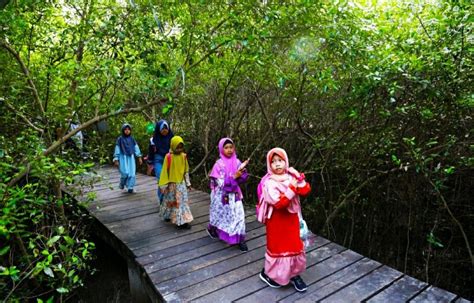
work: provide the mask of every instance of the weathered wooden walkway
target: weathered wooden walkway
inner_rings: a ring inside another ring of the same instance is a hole
[[[302,276],[309,286],[306,292],[298,293],[290,286],[274,289],[270,288],[259,279],[258,275],[263,266],[265,247],[265,227],[254,219],[254,207],[247,207],[247,243],[250,251],[243,253],[236,247],[229,246],[208,236],[205,230],[208,222],[209,194],[198,191],[190,191],[190,205],[195,219],[190,230],[179,230],[159,218],[155,178],[142,175],[137,175],[137,193],[129,194],[118,189],[119,172],[114,167],[102,167],[99,172],[103,179],[97,178],[93,187],[77,199],[83,200],[93,191],[97,197],[87,207],[91,215],[97,219],[97,232],[127,260],[132,297],[138,302],[158,301],[177,302],[277,302],[358,302],[362,301],[375,302],[469,302],[454,294],[427,284],[320,237],[307,250],[307,270]]]

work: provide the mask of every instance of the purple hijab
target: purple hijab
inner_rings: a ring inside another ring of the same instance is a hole
[[[235,150],[235,145],[233,141],[229,138],[221,138],[218,145],[220,157],[217,161],[212,170],[209,177],[218,178],[224,177],[229,177],[233,176],[236,172],[240,164],[240,162],[237,158]],[[227,157],[224,153],[224,146],[226,142],[234,144],[234,152],[231,157]],[[222,170],[224,171],[224,176],[220,175]]]

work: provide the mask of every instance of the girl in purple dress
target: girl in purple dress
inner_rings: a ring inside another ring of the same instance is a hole
[[[219,148],[220,158],[216,161],[210,174],[211,199],[210,210],[210,222],[207,229],[209,236],[213,238],[218,238],[231,245],[238,244],[241,251],[249,251],[245,242],[245,214],[242,200],[243,196],[239,185],[247,181],[248,175],[245,168],[249,160],[241,162],[236,155],[234,142],[229,138],[222,138],[219,142]]]

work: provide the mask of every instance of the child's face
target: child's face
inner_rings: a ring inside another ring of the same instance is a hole
[[[169,132],[168,128],[163,128],[160,132],[162,136],[166,136]]]
[[[271,168],[274,173],[279,175],[285,173],[285,167],[286,163],[279,155],[275,154],[272,158],[271,163]]]
[[[183,152],[184,150],[184,145],[181,143],[180,142],[174,151],[175,154],[179,154]]]
[[[131,129],[127,127],[127,128],[124,129],[124,133],[126,136],[130,135],[131,131]]]
[[[224,145],[224,155],[229,158],[233,155],[234,151],[234,145],[232,143],[228,143]]]

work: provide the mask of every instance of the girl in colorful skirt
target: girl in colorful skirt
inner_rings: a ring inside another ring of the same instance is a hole
[[[161,206],[160,212],[163,218],[166,222],[170,222],[177,225],[178,228],[190,229],[191,227],[190,223],[193,219],[188,203],[188,189],[190,190],[191,184],[189,178],[189,166],[186,155],[184,152],[184,140],[179,136],[174,136],[171,140],[170,146],[171,150],[165,157],[162,170],[160,175],[159,184],[160,189],[163,194],[163,202]]]
[[[243,196],[239,185],[247,181],[248,175],[245,168],[249,160],[242,162],[237,158],[234,142],[229,138],[222,138],[218,145],[220,157],[214,165],[210,175],[211,198],[210,211],[210,222],[208,226],[207,231],[211,238],[218,238],[231,245],[238,244],[241,251],[249,251],[245,241],[245,215],[242,200]]]
[[[170,148],[170,143],[173,133],[168,122],[165,120],[161,120],[156,123],[153,136],[150,140],[148,151],[147,163],[153,166],[156,178],[158,182],[161,175],[162,168],[165,155],[169,152]],[[160,190],[158,188],[158,199],[161,204],[163,196]]]
[[[304,291],[308,288],[299,275],[306,269],[306,258],[303,243],[300,237],[299,215],[301,211],[299,196],[307,196],[311,190],[310,186],[305,180],[305,176],[289,166],[288,157],[285,151],[280,148],[274,148],[267,153],[267,174],[263,179],[262,197],[259,206],[257,219],[266,224],[267,240],[267,248],[265,256],[265,265],[260,274],[260,279],[273,288],[278,288],[291,282],[297,291]]]

